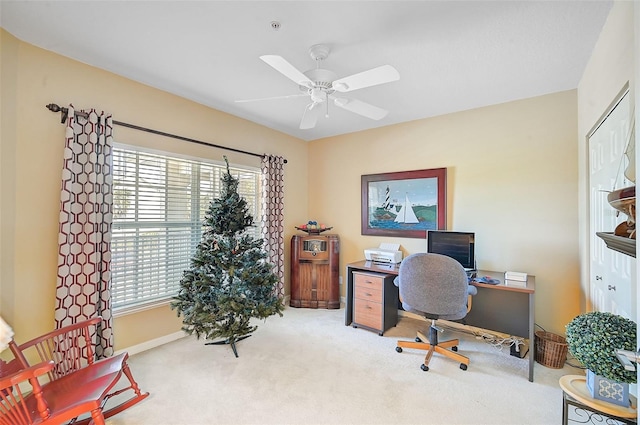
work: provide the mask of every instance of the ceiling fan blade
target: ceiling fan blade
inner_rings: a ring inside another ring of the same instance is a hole
[[[313,83],[310,79],[301,72],[282,57],[277,55],[262,55],[260,59],[291,80],[297,84],[307,87],[312,87]]]
[[[235,100],[236,103],[243,103],[261,101],[269,100],[286,99],[305,96],[309,96],[307,94],[303,93],[298,93],[300,94],[287,95],[271,97],[261,98],[247,99],[239,100]]]
[[[384,109],[378,107],[358,100],[342,98],[335,98],[333,103],[337,106],[360,115],[374,120],[379,120],[385,117],[388,113],[388,111]]]
[[[317,107],[318,103],[314,102],[308,105],[305,109],[299,128],[302,129],[310,129],[315,127],[317,120],[320,108]]]
[[[347,92],[363,88],[399,80],[400,77],[398,71],[393,67],[389,65],[384,65],[379,67],[378,67],[336,80],[332,83],[333,89],[339,92]]]

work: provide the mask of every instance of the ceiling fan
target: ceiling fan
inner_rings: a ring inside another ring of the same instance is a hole
[[[336,106],[374,120],[380,120],[388,114],[387,110],[358,100],[335,96],[339,93],[345,93],[364,88],[399,80],[399,72],[390,65],[385,65],[338,79],[334,72],[319,67],[320,62],[328,57],[330,50],[328,46],[320,44],[310,47],[309,52],[312,59],[316,61],[317,67],[302,73],[281,56],[275,55],[262,55],[260,59],[297,84],[302,93],[299,94],[258,99],[240,100],[235,102],[247,102],[305,96],[309,96],[311,101],[306,107],[300,123],[300,129],[309,129],[315,127],[322,104],[326,105],[326,116],[328,116],[329,100],[333,101]]]

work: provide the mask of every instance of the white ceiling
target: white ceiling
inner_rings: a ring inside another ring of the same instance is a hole
[[[576,88],[613,1],[232,1],[0,1],[0,26],[23,41],[306,140],[310,140],[460,111]],[[299,94],[297,85],[259,59],[262,54],[280,55],[303,72],[316,66],[308,53],[310,46],[322,43],[332,48],[322,67],[334,71],[340,78],[388,63],[399,71],[400,81],[349,92],[347,96],[390,110],[381,121],[374,121],[331,105],[328,119],[322,115],[314,129],[298,129],[305,106],[310,102],[306,96],[241,103],[237,100]],[[279,21],[280,30],[272,30],[271,21]],[[134,122],[134,117],[113,117],[119,120]],[[51,101],[74,102],[71,98]]]

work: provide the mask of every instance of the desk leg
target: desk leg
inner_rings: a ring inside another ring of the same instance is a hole
[[[566,392],[565,394],[563,390],[563,400],[562,419],[562,425],[567,425],[568,423],[568,404]]]
[[[534,302],[535,294],[531,293],[529,296],[529,355],[529,381],[533,383],[534,377],[534,372],[535,354],[536,350],[535,345],[535,318],[535,307]]]

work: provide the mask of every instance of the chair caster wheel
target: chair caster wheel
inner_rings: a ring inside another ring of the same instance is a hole
[[[451,350],[455,352],[459,351],[458,350],[458,347],[457,346],[453,346],[452,348],[451,346]]]
[[[416,337],[415,340],[415,342],[422,342],[422,340],[418,337]]]
[[[396,352],[401,353],[403,351],[402,347],[397,347],[395,348]]]
[[[421,368],[424,372],[426,372],[430,369],[429,368],[427,365],[423,364],[422,363]]]
[[[462,363],[460,365],[460,369],[464,371],[466,371],[468,367],[467,366],[466,364]]]

